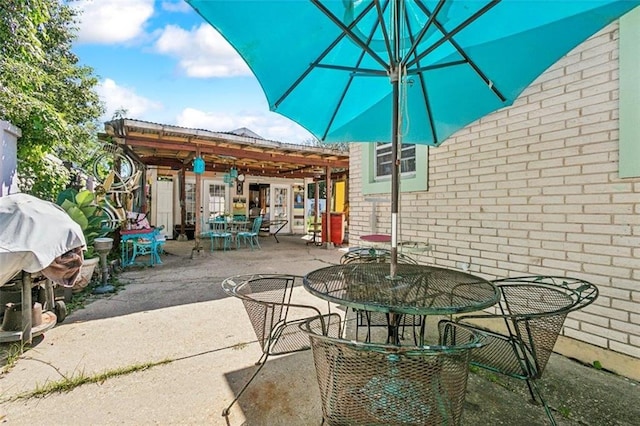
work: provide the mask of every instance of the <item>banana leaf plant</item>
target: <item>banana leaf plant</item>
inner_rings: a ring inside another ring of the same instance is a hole
[[[84,235],[87,247],[84,257],[91,258],[96,256],[93,245],[95,238],[103,237],[108,234],[110,230],[105,224],[108,218],[101,206],[94,193],[88,190],[84,190],[78,191],[72,188],[68,188],[58,194],[56,204],[62,207],[73,220],[80,225]]]

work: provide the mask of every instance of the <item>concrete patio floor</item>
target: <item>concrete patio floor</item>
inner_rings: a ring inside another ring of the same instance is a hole
[[[262,250],[192,253],[193,242],[168,241],[162,266],[127,269],[118,276],[127,286],[116,294],[99,297],[73,313],[33,344],[0,379],[0,419],[7,424],[106,425],[197,424],[226,425],[221,413],[252,372],[260,350],[241,302],[225,295],[220,288],[221,281],[228,276],[243,273],[289,273],[301,275],[318,268],[338,263],[342,251],[308,245],[298,236],[279,236],[279,244],[271,237],[261,238]],[[554,354],[540,385],[560,425],[640,425],[640,389],[637,382],[583,365]],[[271,358],[258,377],[232,410],[227,422],[232,425],[320,425],[321,410],[311,353],[307,352]],[[462,425],[546,425],[548,421],[543,409],[529,403],[525,383],[500,376],[471,373]],[[105,372],[112,377],[41,397],[18,398],[50,383],[68,379],[92,377]],[[299,288],[294,297],[323,307],[323,302]],[[119,376],[114,373],[153,363],[160,364]]]

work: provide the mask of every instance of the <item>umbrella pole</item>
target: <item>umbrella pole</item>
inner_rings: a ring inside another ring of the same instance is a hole
[[[392,169],[391,192],[392,203],[391,204],[391,247],[390,274],[391,278],[396,277],[397,273],[398,222],[399,188],[400,163],[399,152],[400,135],[399,114],[399,75],[396,71],[391,73],[391,82],[393,90],[392,125]]]

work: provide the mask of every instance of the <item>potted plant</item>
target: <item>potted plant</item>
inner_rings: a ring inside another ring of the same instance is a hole
[[[105,235],[109,230],[104,228],[103,224],[107,219],[105,212],[101,209],[97,201],[94,193],[88,190],[84,190],[78,191],[72,188],[68,188],[58,194],[56,203],[61,206],[74,221],[80,225],[85,239],[87,249],[84,254],[85,261],[81,270],[81,275],[76,281],[73,288],[75,292],[80,291],[87,286],[100,259],[94,250],[94,240]]]

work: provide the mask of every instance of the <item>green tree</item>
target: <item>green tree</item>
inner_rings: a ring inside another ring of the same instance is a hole
[[[57,193],[64,188],[68,180],[68,174],[51,159],[50,153],[63,160],[82,161],[96,141],[97,120],[105,110],[95,90],[98,80],[93,74],[93,68],[79,65],[77,56],[70,50],[78,29],[78,12],[69,3],[56,0],[1,0],[0,5],[0,119],[9,121],[23,131],[18,143],[18,169],[21,190],[48,200],[54,200]]]

